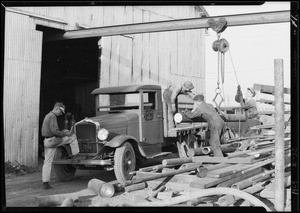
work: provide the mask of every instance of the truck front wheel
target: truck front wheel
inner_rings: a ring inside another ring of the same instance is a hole
[[[64,182],[69,181],[73,178],[76,172],[76,168],[71,165],[63,164],[55,164],[53,165],[57,178]],[[54,155],[54,160],[65,159],[67,159],[68,155],[66,149],[62,147],[58,147],[56,150],[55,157]]]
[[[122,146],[116,149],[114,156],[114,171],[116,178],[120,183],[124,183],[126,180],[130,180],[133,176],[134,175],[129,172],[135,171],[136,163],[136,158],[134,150],[132,146],[129,142],[125,142]]]

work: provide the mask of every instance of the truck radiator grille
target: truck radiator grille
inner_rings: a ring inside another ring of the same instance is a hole
[[[86,124],[82,124],[76,125],[75,129],[78,142],[79,146],[80,153],[84,153],[97,154],[99,148],[96,137],[96,126],[93,124],[88,123]]]

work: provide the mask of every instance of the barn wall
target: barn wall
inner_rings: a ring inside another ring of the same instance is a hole
[[[131,83],[156,83],[166,86],[171,82],[178,83],[190,78],[195,85],[195,90],[200,93],[205,93],[205,74],[204,70],[205,64],[204,52],[205,33],[204,29],[191,30],[138,34],[123,36],[108,36],[101,39],[102,52],[100,76],[100,87],[112,85],[121,85]],[[57,26],[62,29],[76,29],[77,24],[87,27],[97,27],[124,24],[179,19],[201,17],[200,12],[196,10],[194,6],[98,6],[96,7],[30,7],[14,8],[16,9],[51,18],[55,17],[56,19],[69,24],[60,24],[40,19],[35,19],[35,23],[53,27]]]
[[[39,98],[41,60],[42,42],[42,33],[31,29],[29,26],[33,23],[29,17],[13,13],[7,12],[5,22],[6,27],[5,34],[5,38],[10,38],[5,40],[4,71],[4,89],[3,102],[5,151],[5,161],[17,162],[23,165],[37,166],[38,146]]]
[[[160,84],[167,87],[170,83],[181,83],[185,80],[191,80],[195,85],[195,91],[199,93],[205,93],[205,72],[204,67],[205,58],[204,53],[205,31],[201,29],[189,30],[168,32],[150,33],[137,34],[124,36],[108,36],[101,39],[102,52],[101,61],[101,70],[100,87],[112,85],[137,84],[141,83],[146,84]],[[114,25],[130,23],[148,22],[184,18],[199,17],[193,7],[153,7],[131,7],[121,8],[106,8],[103,15],[107,17],[104,21],[104,25]]]

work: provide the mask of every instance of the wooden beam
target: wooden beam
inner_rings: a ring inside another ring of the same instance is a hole
[[[275,93],[275,87],[270,85],[256,84],[256,82],[253,86],[253,89],[259,91],[260,91],[260,93],[270,94],[274,95]],[[285,94],[291,94],[291,92],[290,88],[285,88],[283,89]]]
[[[19,14],[26,15],[30,17],[31,17],[44,20],[54,22],[61,24],[67,25],[69,23],[67,22],[66,21],[59,18],[52,17],[43,15],[38,15],[40,14],[33,13],[26,11],[20,10],[22,9],[10,8],[5,8],[6,11]]]
[[[67,31],[60,35],[54,33],[51,37],[45,38],[48,41],[54,40],[86,38],[91,37],[110,36],[132,34],[148,33],[169,31],[184,30],[198,29],[205,28],[209,28],[208,20],[213,19],[217,21],[221,17],[226,19],[228,27],[233,26],[238,26],[260,24],[280,23],[285,22],[290,22],[290,11],[277,11],[273,12],[256,13],[246,14],[242,14],[222,16],[218,16],[206,18],[198,18],[184,19],[164,21],[153,22],[149,22],[130,24],[110,26],[92,28],[86,29]]]

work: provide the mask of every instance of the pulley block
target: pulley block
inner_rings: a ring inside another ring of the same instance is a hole
[[[213,50],[217,52],[217,51],[221,51],[219,52],[224,53],[227,51],[228,51],[229,47],[229,43],[226,39],[222,38],[223,39],[219,39],[213,42],[212,46]]]

